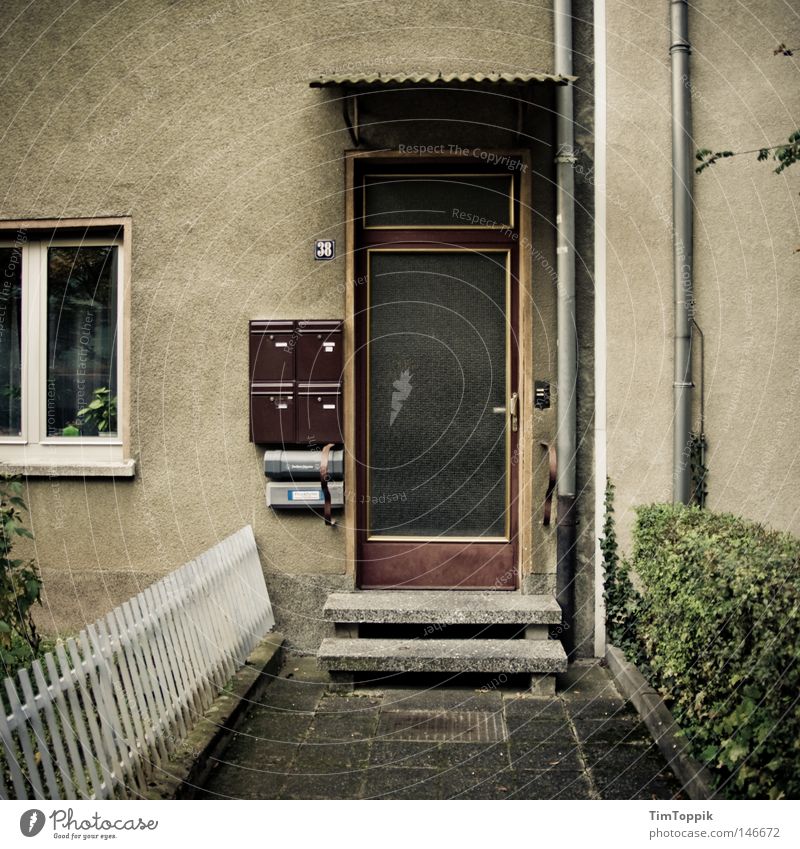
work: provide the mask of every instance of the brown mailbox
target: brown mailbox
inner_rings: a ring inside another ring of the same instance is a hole
[[[342,320],[252,320],[249,328],[250,440],[256,443],[295,445],[342,443]]]
[[[340,382],[343,364],[342,351],[342,322],[337,320],[307,320],[297,322],[296,361],[296,381],[301,382]]]
[[[306,444],[343,443],[341,409],[341,383],[297,383],[297,431],[298,441]]]
[[[295,377],[295,349],[296,345],[295,322],[287,319],[277,321],[250,321],[249,347],[250,381],[293,381]]]
[[[252,382],[250,391],[251,441],[258,443],[273,443],[290,444],[296,441],[295,399],[293,382]]]

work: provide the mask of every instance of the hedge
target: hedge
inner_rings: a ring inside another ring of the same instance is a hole
[[[800,798],[800,540],[731,515],[717,514],[694,507],[658,504],[637,509],[632,556],[620,562],[606,555],[608,576],[607,603],[612,637],[664,697],[691,744],[696,757],[712,770],[721,796],[732,798]]]

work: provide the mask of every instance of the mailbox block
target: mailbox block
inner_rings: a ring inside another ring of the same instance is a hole
[[[250,322],[249,334],[250,392],[250,440],[255,443],[286,445],[304,445],[342,442],[342,322],[338,320],[255,320]]]

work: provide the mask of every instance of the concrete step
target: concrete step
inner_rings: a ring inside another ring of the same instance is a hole
[[[334,593],[329,595],[324,607],[324,615],[327,620],[342,623],[420,624],[472,624],[479,625],[502,624],[538,625],[560,624],[561,610],[555,598],[549,595],[525,595],[513,592],[444,590],[440,591],[390,591],[366,590],[362,591]]]
[[[442,639],[432,640],[414,640],[347,638],[327,638],[322,641],[318,654],[319,666],[333,672],[463,672],[496,673],[543,673],[548,674],[567,671],[567,657],[560,642],[551,640]]]

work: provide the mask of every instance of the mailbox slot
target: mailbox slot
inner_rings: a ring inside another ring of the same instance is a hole
[[[275,482],[268,482],[266,492],[266,502],[269,507],[282,509],[320,507],[324,504],[323,492],[319,484],[309,483]],[[343,507],[344,501],[343,482],[330,482],[329,487],[331,498],[331,505],[334,509]]]
[[[340,383],[343,365],[342,348],[342,322],[327,320],[309,320],[297,322],[296,363],[296,380],[300,382],[333,382]]]
[[[258,443],[291,443],[295,441],[296,424],[295,413],[296,406],[292,383],[257,382],[251,385],[251,441]]]
[[[293,321],[251,321],[249,343],[250,381],[291,381],[295,379],[295,358],[296,338]]]
[[[322,450],[297,449],[291,450],[272,449],[264,452],[264,474],[274,481],[310,481],[319,482],[321,474]],[[327,470],[329,480],[342,480],[344,475],[344,449],[330,451]]]
[[[297,391],[297,432],[298,442],[308,443],[342,443],[341,396],[341,384],[299,383]]]

